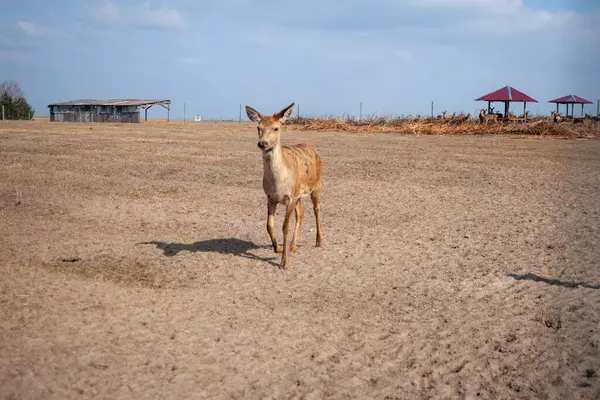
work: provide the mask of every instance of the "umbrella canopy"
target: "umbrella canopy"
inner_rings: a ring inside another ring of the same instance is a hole
[[[524,107],[523,114],[526,119],[526,103],[529,102],[538,102],[538,101],[524,93],[510,86],[506,86],[493,92],[486,94],[486,95],[476,99],[476,101],[488,101],[488,113],[491,113],[491,102],[501,102],[505,103],[505,111],[504,116],[508,118],[509,111],[509,107],[510,102],[524,102]]]
[[[581,116],[584,117],[584,104],[593,104],[592,102],[578,96],[574,95],[568,95],[549,101],[549,103],[556,103],[556,113],[560,112],[559,111],[559,104],[566,104],[566,116],[569,117],[569,104],[571,104],[571,116],[574,116],[574,104],[581,104]]]
[[[508,101],[517,102],[537,102],[537,100],[518,90],[510,86],[506,86],[502,88],[488,94],[475,100],[478,101],[495,101],[504,102]]]
[[[592,102],[578,96],[574,95],[568,95],[563,97],[562,97],[549,101],[549,103],[565,104],[569,103],[576,104],[593,104]]]

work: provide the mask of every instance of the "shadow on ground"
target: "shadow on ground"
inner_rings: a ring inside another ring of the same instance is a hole
[[[541,277],[535,274],[531,273],[526,274],[522,275],[513,273],[506,275],[517,280],[530,280],[538,282],[543,282],[550,285],[557,286],[567,287],[571,288],[575,288],[580,286],[584,288],[595,289],[600,289],[600,285],[595,285],[582,282],[567,281],[563,281],[556,279],[552,279]]]
[[[229,254],[251,259],[266,262],[277,267],[279,265],[273,262],[277,257],[266,258],[257,256],[249,251],[251,250],[271,248],[271,245],[258,245],[252,242],[236,238],[221,238],[219,239],[209,239],[188,244],[184,243],[171,243],[159,241],[153,241],[137,243],[136,245],[155,245],[158,249],[162,250],[165,256],[170,257],[174,256],[183,251],[196,252],[209,252],[223,254]]]

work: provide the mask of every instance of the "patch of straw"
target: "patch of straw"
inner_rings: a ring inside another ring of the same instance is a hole
[[[600,121],[596,118],[580,119],[555,123],[549,118],[535,118],[524,121],[505,121],[482,123],[478,120],[465,117],[458,117],[449,121],[443,121],[431,118],[415,117],[408,117],[404,118],[394,117],[373,116],[360,120],[350,117],[324,117],[320,118],[302,117],[291,118],[288,122],[289,129],[303,131],[338,131],[371,133],[372,132],[393,132],[418,135],[478,135],[505,134],[535,136],[546,136],[556,138],[577,138],[596,139],[600,138]]]

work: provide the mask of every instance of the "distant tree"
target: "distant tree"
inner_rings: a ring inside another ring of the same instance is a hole
[[[27,101],[18,83],[14,81],[4,81],[0,83],[0,108],[4,107],[4,118],[8,120],[29,120],[33,118],[35,111]]]
[[[2,94],[6,93],[10,96],[16,99],[25,97],[23,92],[19,85],[16,81],[12,80],[8,80],[0,83],[0,94]]]

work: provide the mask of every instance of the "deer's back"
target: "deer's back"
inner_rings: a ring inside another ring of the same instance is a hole
[[[292,172],[295,180],[297,184],[298,196],[311,192],[316,187],[321,185],[322,162],[321,157],[317,150],[314,146],[302,143],[291,146],[282,146],[285,164]]]

